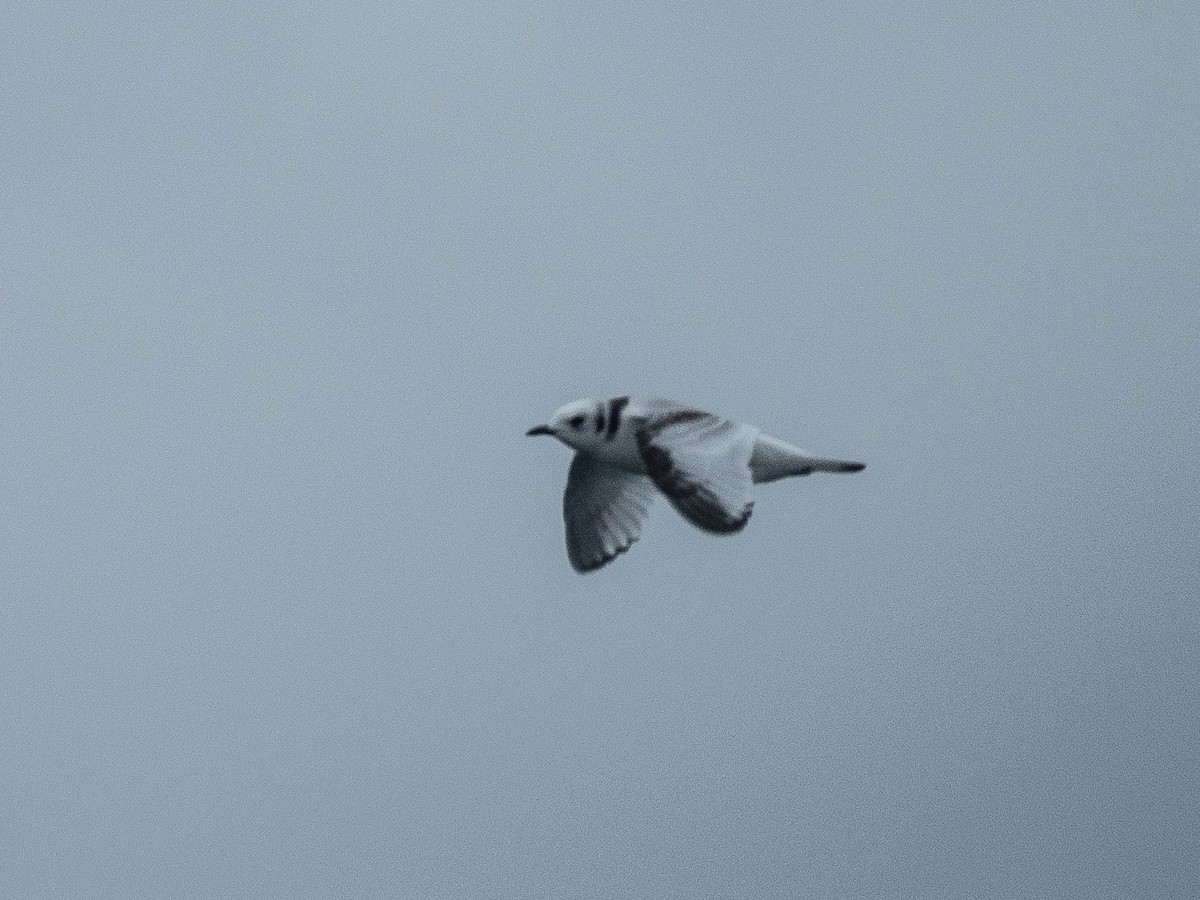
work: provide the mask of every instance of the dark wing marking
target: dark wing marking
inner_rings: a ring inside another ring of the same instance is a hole
[[[572,461],[563,500],[563,511],[568,559],[575,570],[582,573],[598,569],[629,549],[639,538],[654,497],[654,486],[647,477],[607,465],[586,454],[577,453]]]
[[[677,408],[647,420],[637,433],[637,442],[649,476],[681,514],[699,528],[717,534],[735,533],[745,527],[752,513],[750,460],[757,432],[753,428],[696,410]]]

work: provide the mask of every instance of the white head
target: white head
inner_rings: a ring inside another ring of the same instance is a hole
[[[556,437],[565,444],[576,449],[586,449],[603,441],[606,423],[606,402],[589,399],[582,399],[565,405],[556,411],[547,424],[534,427],[527,432],[527,436],[549,435]]]

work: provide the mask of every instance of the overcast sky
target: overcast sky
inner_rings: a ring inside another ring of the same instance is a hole
[[[1200,7],[1195,3],[422,3],[10,3],[0,23],[0,895],[17,898],[1160,898],[1193,896],[1200,878],[1200,475]],[[743,420],[819,453],[867,461],[866,473],[762,485],[750,527],[730,539],[701,534],[660,501],[638,546],[599,574],[577,577],[564,556],[560,505],[569,451],[522,435],[565,401],[627,393],[662,395]]]

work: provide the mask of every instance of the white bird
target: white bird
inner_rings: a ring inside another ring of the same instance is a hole
[[[595,571],[629,549],[639,538],[657,487],[684,518],[702,530],[717,534],[730,534],[743,530],[752,513],[751,485],[818,472],[859,472],[866,464],[818,457],[745,424],[735,422],[664,399],[640,399],[623,396],[604,401],[584,399],[566,405],[556,411],[548,423],[528,430],[527,436],[551,435],[575,450],[562,503],[569,563],[580,573]]]

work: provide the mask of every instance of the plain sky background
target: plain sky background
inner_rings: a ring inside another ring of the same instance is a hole
[[[1178,3],[392,3],[10,3],[0,17],[0,893],[13,898],[1135,898],[1195,897],[1200,877],[1200,307],[1200,5]],[[724,540],[696,532],[660,501],[640,544],[606,570],[581,579],[566,564],[559,507],[569,452],[522,434],[567,400],[630,393],[663,395],[747,421],[812,450],[869,462],[863,476],[803,478],[762,488],[749,529]]]

